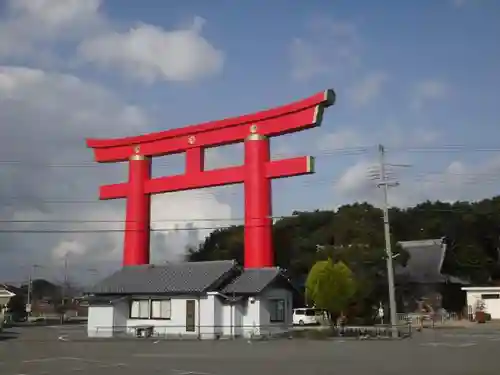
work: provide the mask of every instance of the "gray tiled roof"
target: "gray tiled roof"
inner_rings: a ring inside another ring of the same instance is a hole
[[[233,270],[237,269],[236,261],[213,261],[209,262],[195,262],[173,263],[162,265],[154,265],[132,266],[124,267],[89,290],[88,293],[95,294],[145,294],[164,293],[168,294],[193,293],[199,293],[207,291],[222,278],[226,275],[229,277]]]
[[[440,283],[446,281],[446,276],[441,273],[442,266],[446,252],[446,247],[443,243],[442,239],[430,239],[428,240],[404,241],[399,242],[402,248],[406,250],[409,254],[409,259],[406,267],[397,267],[395,271],[399,275],[409,278],[409,281],[420,283]]]
[[[242,274],[222,290],[222,293],[227,294],[235,293],[238,294],[255,294],[259,293],[278,277],[284,277],[280,269],[281,268],[271,268],[245,269]]]

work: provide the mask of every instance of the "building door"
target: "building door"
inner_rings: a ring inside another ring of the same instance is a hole
[[[195,313],[196,309],[195,300],[187,300],[186,303],[186,332],[195,332]]]

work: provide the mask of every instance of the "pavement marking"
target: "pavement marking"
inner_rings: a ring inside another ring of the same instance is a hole
[[[196,354],[188,353],[138,353],[133,355],[134,357],[155,358],[212,358],[215,356],[211,355]]]
[[[213,375],[212,373],[202,372],[195,371],[181,370],[173,369],[170,371],[174,372],[178,375]]]
[[[44,358],[28,360],[21,361],[24,363],[30,363],[45,362],[56,361],[66,359],[63,357],[50,357],[48,358]]]
[[[107,368],[124,367],[128,367],[128,364],[122,363],[115,363],[95,360],[83,358],[75,357],[50,357],[48,358],[43,358],[39,359],[27,360],[21,361],[24,363],[37,363],[42,362],[63,361],[65,360],[70,361],[74,361],[85,362],[91,364],[97,365],[98,368]],[[75,371],[79,371],[80,369],[75,368]]]
[[[463,343],[459,343],[439,342],[431,342],[433,343],[429,343],[419,344],[422,346],[441,347],[442,347],[463,348],[475,346],[478,344],[474,342]]]

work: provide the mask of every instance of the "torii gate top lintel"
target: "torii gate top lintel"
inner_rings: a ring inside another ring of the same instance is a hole
[[[334,104],[335,100],[335,92],[330,89],[296,102],[250,114],[189,126],[137,136],[114,139],[86,139],[87,147],[94,149],[95,158],[96,162],[116,162],[129,160],[132,155],[139,153],[144,156],[160,156],[178,153],[196,147],[215,147],[244,141],[250,132],[269,137],[278,136],[318,126],[321,124],[324,109]]]

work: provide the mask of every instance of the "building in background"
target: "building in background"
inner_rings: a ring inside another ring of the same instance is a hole
[[[189,262],[160,265],[146,265],[125,267],[104,280],[88,291],[88,315],[87,332],[90,337],[110,337],[120,335],[139,335],[145,331],[149,335],[168,337],[190,337],[200,339],[213,339],[226,336],[233,337],[241,336],[246,337],[285,331],[292,325],[292,305],[294,290],[293,286],[280,268],[267,268],[243,269],[233,261],[209,261],[205,262]]]
[[[398,243],[401,247],[409,253],[409,259],[405,267],[399,266],[395,268],[396,278],[396,282],[398,286],[400,307],[400,312],[421,312],[422,309],[436,311],[443,309],[443,298],[450,296],[462,296],[461,288],[469,283],[469,282],[443,272],[443,265],[445,258],[447,249],[446,242],[442,239],[427,239],[429,240],[403,241]],[[465,298],[464,300],[456,305],[465,306]]]

